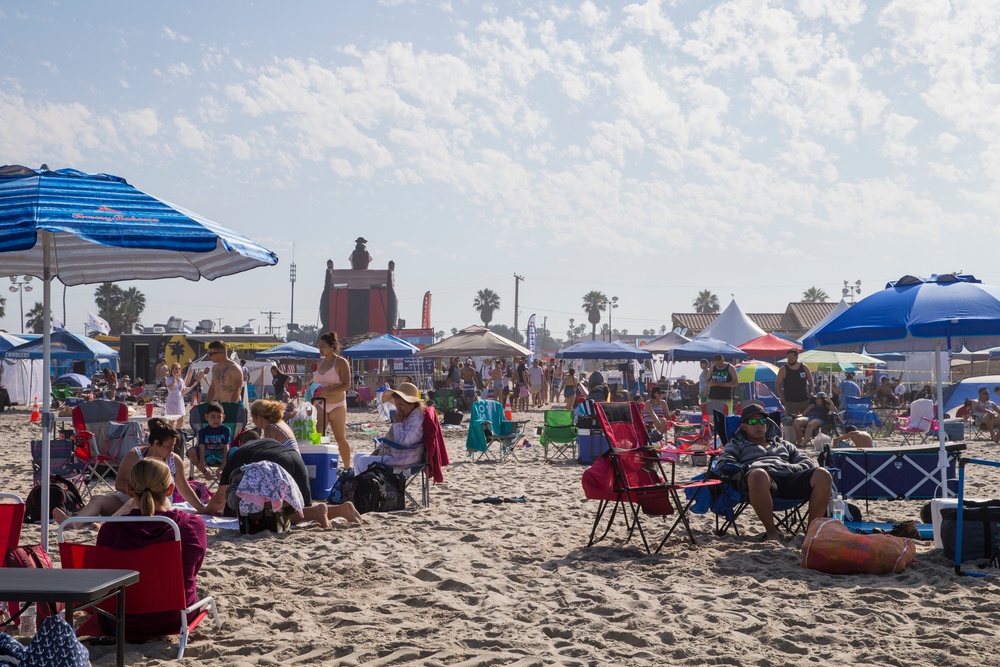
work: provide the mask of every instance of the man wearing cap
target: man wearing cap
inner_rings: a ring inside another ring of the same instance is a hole
[[[739,386],[738,378],[736,369],[725,360],[722,354],[715,354],[715,363],[708,369],[709,373],[706,385],[708,389],[708,401],[721,401],[732,407],[733,391]]]
[[[777,397],[785,409],[785,414],[789,416],[801,415],[810,405],[810,397],[813,392],[813,379],[809,368],[804,364],[798,361],[798,349],[788,349],[787,356],[787,363],[779,369],[775,384]]]
[[[752,404],[743,410],[739,428],[724,449],[719,464],[736,463],[743,469],[743,478],[740,487],[748,493],[750,503],[764,527],[766,540],[779,540],[780,536],[775,525],[773,511],[773,497],[795,499],[808,498],[809,522],[825,516],[832,494],[832,477],[825,468],[820,468],[792,444],[781,439],[779,427],[769,419],[760,405]]]

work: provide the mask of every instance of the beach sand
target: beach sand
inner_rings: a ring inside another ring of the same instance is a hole
[[[518,450],[519,462],[474,465],[464,453],[465,432],[445,432],[452,464],[445,472],[445,483],[431,489],[431,507],[414,512],[368,515],[363,528],[301,528],[282,535],[241,536],[235,531],[209,531],[209,551],[198,580],[200,593],[216,595],[225,626],[218,631],[207,621],[192,635],[183,663],[210,665],[749,665],[999,665],[1000,657],[998,584],[994,578],[956,577],[952,566],[930,542],[918,542],[918,561],[900,575],[828,575],[799,568],[801,536],[784,545],[761,544],[742,537],[714,537],[711,515],[693,515],[697,546],[673,535],[660,555],[647,556],[634,545],[586,546],[597,503],[584,500],[579,479],[586,467],[574,463],[544,464],[540,446]],[[2,489],[27,495],[31,478],[29,440],[39,432],[24,409],[0,414],[0,433],[5,451]],[[127,665],[165,665],[173,662],[177,637],[127,645]],[[923,501],[871,502],[868,520],[917,520]],[[991,468],[969,468],[968,496],[1000,497],[1000,475]],[[969,442],[968,455],[997,460],[1000,449],[984,442]],[[526,495],[527,504],[472,504],[473,498]],[[90,646],[94,665],[113,664],[113,647]],[[374,412],[351,410],[351,421],[374,421]],[[37,542],[37,527],[26,526],[21,543]],[[352,431],[352,446],[368,447],[367,437]],[[742,522],[751,535],[761,531],[755,517]],[[654,537],[663,531],[660,521],[646,519]],[[532,422],[541,424],[542,411],[531,411]],[[700,471],[681,465],[681,477]]]

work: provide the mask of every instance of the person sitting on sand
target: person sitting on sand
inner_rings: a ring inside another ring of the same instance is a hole
[[[780,437],[780,428],[770,420],[760,406],[752,403],[743,410],[739,428],[726,446],[720,459],[720,464],[737,463],[744,471],[742,489],[748,492],[750,503],[764,527],[766,540],[779,540],[779,535],[774,521],[772,497],[797,499],[809,497],[809,523],[825,515],[831,498],[833,478],[825,468],[820,468],[793,445]]]
[[[196,511],[201,511],[204,507],[197,495],[188,482],[183,461],[173,450],[180,437],[178,431],[159,418],[153,418],[148,421],[149,433],[147,445],[134,448],[127,453],[119,466],[115,480],[116,492],[111,494],[93,495],[87,504],[75,516],[110,516],[129,512],[133,509],[128,492],[131,470],[140,461],[148,457],[155,457],[165,461],[173,477],[173,483],[183,499],[192,505]],[[52,514],[57,523],[61,523],[68,515],[59,508],[54,508]]]
[[[271,438],[264,438],[243,444],[231,452],[226,464],[219,477],[219,486],[201,513],[219,516],[236,516],[235,511],[227,502],[227,494],[234,475],[246,465],[253,463],[269,461],[275,463],[289,474],[301,493],[304,507],[300,516],[297,512],[288,512],[288,517],[293,524],[311,520],[315,521],[323,527],[329,527],[332,518],[342,518],[349,522],[360,524],[364,522],[352,502],[348,502],[338,505],[328,505],[322,502],[313,504],[311,496],[308,473],[304,462],[299,452],[286,446]]]
[[[832,439],[831,444],[832,447],[837,447],[838,443],[844,442],[846,446],[852,446],[858,448],[870,448],[874,446],[873,437],[870,433],[859,429],[855,426],[849,425],[844,427],[844,434],[838,436]]]

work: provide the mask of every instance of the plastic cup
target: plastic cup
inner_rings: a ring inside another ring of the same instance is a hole
[[[154,402],[149,402],[145,404],[146,415],[148,419],[153,417],[155,406]]]

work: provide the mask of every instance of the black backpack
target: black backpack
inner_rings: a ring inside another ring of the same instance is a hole
[[[50,518],[52,509],[59,508],[69,514],[73,514],[83,509],[84,503],[81,495],[74,483],[59,475],[51,475],[49,487],[50,501]],[[24,519],[25,523],[41,521],[41,500],[42,486],[38,485],[33,488],[29,494],[25,503],[25,514]]]
[[[363,514],[370,512],[385,512],[405,509],[405,480],[402,475],[395,473],[389,466],[376,462],[371,464],[367,470],[355,476],[352,481],[353,491],[351,499],[358,511]]]

